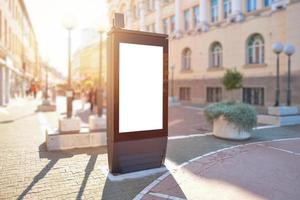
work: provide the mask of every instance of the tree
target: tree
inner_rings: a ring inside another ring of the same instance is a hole
[[[234,101],[233,95],[233,91],[238,89],[242,88],[243,75],[235,69],[227,69],[222,79],[222,83],[226,90],[230,91],[231,93],[232,101]]]

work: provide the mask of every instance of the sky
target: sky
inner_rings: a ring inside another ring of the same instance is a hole
[[[62,24],[62,19],[66,16],[72,16],[77,20],[77,25],[72,32],[72,52],[76,51],[80,44],[81,38],[81,31],[86,28],[93,28],[98,29],[99,26],[108,26],[107,9],[106,0],[25,0],[25,4],[27,8],[37,39],[41,57],[46,60],[54,67],[65,75],[67,74],[68,52],[68,35],[66,30]]]

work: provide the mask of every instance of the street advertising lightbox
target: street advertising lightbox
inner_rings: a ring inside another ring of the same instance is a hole
[[[168,130],[168,42],[167,35],[113,28],[109,33],[108,42],[108,84],[107,95],[108,93],[107,110],[108,155],[110,172],[116,174],[160,167],[163,165],[166,153]]]

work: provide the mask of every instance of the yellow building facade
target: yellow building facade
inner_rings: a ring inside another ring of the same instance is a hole
[[[170,90],[172,90],[179,101],[200,104],[204,104],[228,99],[231,94],[222,87],[221,78],[227,69],[235,68],[244,75],[243,88],[235,92],[235,98],[262,108],[274,104],[275,98],[276,74],[276,55],[272,50],[272,45],[276,42],[280,42],[285,45],[292,44],[296,49],[296,53],[291,57],[292,81],[292,100],[294,104],[300,104],[300,77],[300,23],[296,21],[300,18],[300,0],[183,0],[108,0],[109,8],[109,16],[111,21],[115,12],[125,13],[125,25],[127,29],[164,33],[169,35],[169,49],[170,79],[174,73],[174,82],[170,80]],[[285,103],[286,93],[287,56],[282,52],[280,56],[281,94],[281,103]]]
[[[96,84],[96,82],[99,76],[99,71],[100,63],[101,61],[102,73],[102,79],[105,84],[106,80],[106,75],[105,77],[106,71],[106,41],[104,40],[101,45],[102,51],[102,61],[100,58],[100,42],[96,41],[86,46],[80,48],[74,53],[72,61],[72,71],[73,81],[76,82],[81,82],[87,80],[93,84]]]
[[[26,89],[28,88],[31,81],[38,81],[39,77],[39,58],[38,47],[35,34],[23,0],[1,0],[0,3],[0,106],[8,103],[10,98],[15,95],[23,95]]]

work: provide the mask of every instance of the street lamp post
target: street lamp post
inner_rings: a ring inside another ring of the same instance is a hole
[[[99,75],[97,83],[97,90],[96,94],[97,98],[96,97],[97,109],[97,113],[98,114],[89,116],[89,127],[90,131],[98,131],[105,130],[106,128],[106,118],[107,117],[103,116],[103,85],[104,83],[102,74],[103,70],[103,47],[102,49],[103,43],[103,37],[106,31],[105,27],[103,26],[101,26],[98,32],[99,34],[99,68],[98,75]]]
[[[175,65],[171,65],[170,69],[171,67],[171,101],[173,104],[175,100],[174,91],[174,73]]]
[[[73,96],[71,80],[72,76],[71,75],[71,34],[72,28],[73,30],[76,25],[76,21],[75,18],[71,16],[68,16],[63,18],[63,24],[64,28],[68,31],[68,84],[67,101],[67,118],[71,118],[72,114],[72,96]]]
[[[103,62],[102,55],[102,36],[104,32],[105,31],[101,30],[99,32],[100,37],[99,40],[99,71],[98,86],[97,104],[98,105],[97,108],[98,108],[97,111],[98,117],[102,117],[103,113],[103,95],[102,78],[102,60]]]
[[[279,42],[275,42],[277,43],[274,43],[272,47],[273,51],[277,56],[277,63],[276,80],[276,84],[275,101],[275,105],[273,106],[279,106],[280,96],[280,88],[279,73],[280,63],[279,59],[280,55],[279,57],[280,54],[283,50],[283,45]]]
[[[48,98],[48,66],[45,66],[45,71],[46,69],[45,73],[46,71],[45,76],[46,74],[45,81],[45,99],[47,102]]]
[[[285,54],[288,56],[288,65],[287,82],[287,106],[290,106],[291,104],[291,57],[295,52],[296,51],[294,46],[290,44],[287,44],[284,49]]]

